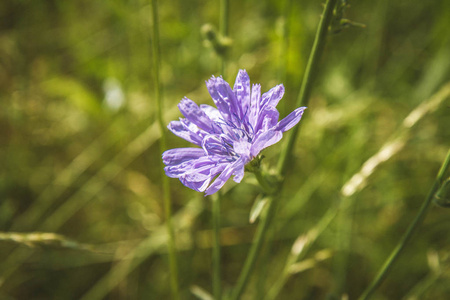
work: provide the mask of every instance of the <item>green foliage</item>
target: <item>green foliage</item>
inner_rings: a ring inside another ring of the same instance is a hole
[[[101,299],[170,299],[158,139],[152,69],[150,1],[0,1],[0,230],[5,238],[17,233],[18,240],[0,239],[0,299]],[[342,294],[357,298],[377,272],[418,211],[447,152],[450,139],[449,96],[450,60],[449,1],[349,1],[342,18],[366,24],[366,28],[344,26],[330,34],[304,119],[270,231],[271,242],[266,243],[243,299],[261,299],[262,295],[279,299],[340,299]],[[294,106],[322,8],[316,1],[250,1],[230,1],[228,60],[226,79],[234,78],[239,68],[246,68],[254,83],[261,83],[263,91],[282,81],[286,88],[282,111],[286,113]],[[210,103],[204,80],[219,73],[218,57],[211,47],[205,47],[201,29],[207,22],[218,28],[219,8],[215,1],[159,1],[161,65],[165,121],[180,117],[175,104],[185,95],[198,103]],[[450,262],[449,209],[435,206],[373,299],[444,299],[450,292]],[[171,184],[182,299],[195,299],[190,290],[211,292],[211,237],[210,202],[173,179]],[[247,172],[241,184],[227,183],[222,202],[222,279],[225,292],[235,284],[256,228],[248,221],[259,192],[254,175]],[[353,194],[345,194],[343,189],[385,145],[398,145],[387,159],[384,155]],[[29,247],[32,232],[43,232],[55,242],[68,241],[74,245],[89,245],[89,251],[75,247]],[[261,164],[269,171],[276,166],[282,143],[266,150]],[[187,147],[187,143],[168,134],[168,147]]]

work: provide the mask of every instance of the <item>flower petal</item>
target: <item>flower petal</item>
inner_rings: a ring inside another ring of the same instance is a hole
[[[300,120],[306,107],[300,107],[296,109],[283,119],[276,125],[276,130],[281,130],[279,131],[284,132],[290,129],[297,124]]]
[[[204,192],[212,180],[216,175],[224,170],[228,164],[223,163],[221,164],[216,164],[201,168],[195,172],[187,173],[180,177],[180,181],[186,186],[190,188],[200,192]]]
[[[184,97],[178,105],[180,111],[186,118],[188,120],[202,129],[208,132],[214,132],[215,128],[216,127],[212,121],[203,110],[201,110],[195,102],[185,97]]]
[[[252,157],[256,157],[262,150],[276,143],[281,140],[282,136],[282,135],[281,131],[272,129],[263,133],[259,136],[257,138],[253,143],[251,150],[251,153]]]
[[[187,174],[195,172],[200,172],[200,170],[206,169],[210,168],[217,163],[207,156],[203,156],[196,159],[187,160],[182,162],[178,164],[171,165],[167,165],[164,169],[168,177],[175,178],[179,178]]]
[[[222,172],[215,180],[205,191],[205,196],[207,196],[215,193],[222,187],[235,171],[236,171],[240,172],[242,164],[242,161],[239,159],[234,162],[230,164],[228,164]]]
[[[274,87],[267,92],[262,95],[261,100],[261,111],[265,106],[269,106],[276,107],[279,102],[282,98],[284,94],[285,90],[283,85],[281,84]]]
[[[241,113],[240,118],[243,119],[246,114],[248,114],[250,106],[250,80],[249,76],[245,70],[239,70],[233,89],[236,98],[240,108]]]
[[[252,126],[253,132],[251,133],[256,133],[255,129],[257,124],[258,118],[260,111],[261,91],[261,87],[259,84],[255,84],[252,86],[251,97],[251,104],[250,111],[248,115],[248,119],[250,124]]]
[[[205,104],[201,104],[200,107],[201,110],[214,122],[221,122],[223,123],[222,117],[218,109],[209,105]]]
[[[225,121],[232,122],[239,122],[240,110],[235,96],[228,83],[224,81],[222,77],[213,77],[206,82],[207,87],[210,94],[213,100]]]
[[[163,163],[166,165],[177,165],[183,162],[194,159],[197,159],[201,157],[206,155],[204,150],[200,148],[176,148],[165,151],[162,155]]]
[[[247,164],[243,162],[240,164],[236,165],[233,179],[236,183],[240,183],[244,176],[245,168],[245,164]]]
[[[168,128],[171,132],[180,137],[190,142],[199,146],[201,146],[202,138],[201,134],[198,132],[194,132],[191,130],[185,125],[180,121],[171,121],[168,126]]]
[[[264,132],[273,127],[277,124],[279,117],[279,113],[277,109],[275,107],[271,106],[265,106],[262,110],[259,116],[258,122],[255,128],[256,136],[261,133],[260,132],[260,131]]]

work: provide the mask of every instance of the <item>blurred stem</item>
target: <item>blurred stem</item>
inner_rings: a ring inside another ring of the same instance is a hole
[[[386,261],[380,270],[375,278],[369,286],[363,293],[358,300],[364,300],[369,299],[374,292],[381,284],[396,261],[404,248],[411,238],[414,233],[417,229],[422,223],[428,211],[433,200],[435,194],[438,190],[442,184],[444,175],[450,164],[450,149],[440,169],[432,187],[429,193],[421,207],[417,215],[401,239],[396,247]]]
[[[212,264],[213,272],[213,294],[215,300],[221,300],[221,266],[220,262],[221,260],[220,227],[220,206],[222,201],[222,195],[220,191],[212,197],[212,210],[213,232],[213,254],[212,252],[213,260]]]
[[[165,123],[163,119],[162,98],[159,67],[160,60],[159,53],[160,55],[159,42],[159,32],[158,9],[157,0],[152,0],[153,37],[152,50],[153,55],[154,85],[158,121],[161,133],[160,144],[160,153],[164,152],[166,149],[166,144]],[[173,299],[179,299],[178,272],[175,244],[175,235],[172,221],[171,202],[169,180],[167,176],[165,176],[163,167],[161,167],[161,173],[166,224],[169,237],[168,242],[169,265],[170,271],[170,282]]]
[[[232,292],[230,300],[238,300],[243,292],[247,284],[252,271],[253,271],[256,260],[260,251],[269,225],[274,211],[273,195],[267,198],[266,212],[261,215],[260,220],[255,236],[254,241],[247,256],[246,260],[240,274],[236,285]]]
[[[229,0],[220,0],[220,21],[219,28],[222,38],[224,38],[228,36],[228,30],[229,8]],[[226,59],[225,54],[221,54],[223,55],[220,55],[220,68],[221,74],[225,79],[226,73]]]
[[[297,102],[297,106],[307,105],[313,81],[317,71],[317,65],[323,51],[329,27],[332,17],[332,13],[337,0],[327,0],[316,35],[312,50],[309,58],[301,88]],[[231,299],[235,300],[239,299],[245,288],[252,271],[258,255],[261,249],[261,246],[274,212],[273,195],[268,198],[266,213],[262,215],[257,230],[255,238],[245,263],[232,294]],[[278,169],[278,174],[283,175],[287,164],[287,159],[291,152],[300,126],[296,126],[281,154]],[[274,189],[267,183],[261,173],[254,172],[257,178],[263,188],[273,192]]]
[[[300,90],[296,105],[296,107],[307,106],[309,101],[312,85],[318,72],[318,64],[323,52],[328,32],[328,29],[333,16],[333,10],[336,4],[337,0],[327,0],[316,34],[313,46],[310,54]],[[281,153],[279,162],[278,163],[278,173],[283,176],[284,176],[288,162],[293,147],[300,128],[299,124],[293,128],[293,132],[289,136],[284,148]]]

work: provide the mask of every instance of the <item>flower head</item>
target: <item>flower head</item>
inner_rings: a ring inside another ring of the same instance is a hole
[[[182,99],[178,106],[185,118],[170,122],[168,129],[178,136],[200,147],[197,148],[177,148],[165,151],[162,156],[167,177],[178,178],[186,186],[197,191],[210,195],[218,191],[232,175],[235,182],[240,182],[243,178],[245,165],[251,161],[264,149],[278,142],[282,137],[283,132],[289,130],[299,122],[306,107],[297,108],[286,117],[279,122],[279,113],[276,108],[284,93],[283,84],[277,85],[261,96],[261,88],[259,84],[254,84],[250,88],[250,79],[245,70],[239,70],[233,89],[220,77],[212,77],[206,83],[209,92],[217,108],[203,104],[199,106],[194,102],[186,97]]]

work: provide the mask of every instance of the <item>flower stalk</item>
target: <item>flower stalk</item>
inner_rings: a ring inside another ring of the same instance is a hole
[[[298,99],[297,106],[306,106],[308,103],[313,81],[317,71],[317,67],[324,48],[329,26],[331,22],[333,14],[333,10],[336,4],[337,0],[327,0],[325,6],[323,15],[321,19],[310,56],[308,62]],[[258,255],[267,230],[274,212],[273,197],[270,197],[266,210],[266,213],[262,215],[257,231],[254,242],[251,248],[244,266],[232,295],[231,300],[237,300],[243,292],[247,283]],[[285,147],[282,151],[278,166],[278,175],[284,175],[288,159],[292,151],[293,146],[300,127],[296,126],[289,137]],[[254,173],[263,188],[266,184],[264,179],[261,174]],[[280,181],[278,185],[279,186],[283,183]]]
[[[443,183],[444,174],[445,174],[450,164],[450,149],[440,169],[432,187],[420,209],[417,215],[397,245],[383,265],[375,278],[359,298],[359,300],[368,300],[378,287],[379,287],[386,277],[403,250],[423,221],[431,205],[436,194]]]
[[[318,72],[318,65],[324,49],[329,27],[333,18],[333,12],[335,5],[336,7],[337,0],[327,0],[319,25],[308,61],[305,72],[300,91],[298,96],[296,106],[308,106],[310,96],[313,82]],[[300,126],[296,126],[286,142],[285,146],[280,155],[280,159],[278,162],[278,172],[282,177],[285,174],[288,160],[291,155],[292,150],[299,132]]]
[[[152,0],[152,18],[153,22],[152,47],[154,87],[157,111],[157,117],[161,133],[160,144],[160,148],[161,154],[166,148],[166,140],[165,123],[163,119],[162,98],[159,68],[160,59],[159,38],[158,3],[157,5],[157,0]],[[179,299],[178,273],[177,258],[175,243],[175,234],[172,222],[172,203],[170,193],[169,178],[164,176],[164,172],[162,169],[162,181],[165,217],[166,224],[169,238],[168,241],[169,266],[170,272],[170,283],[173,299]]]

